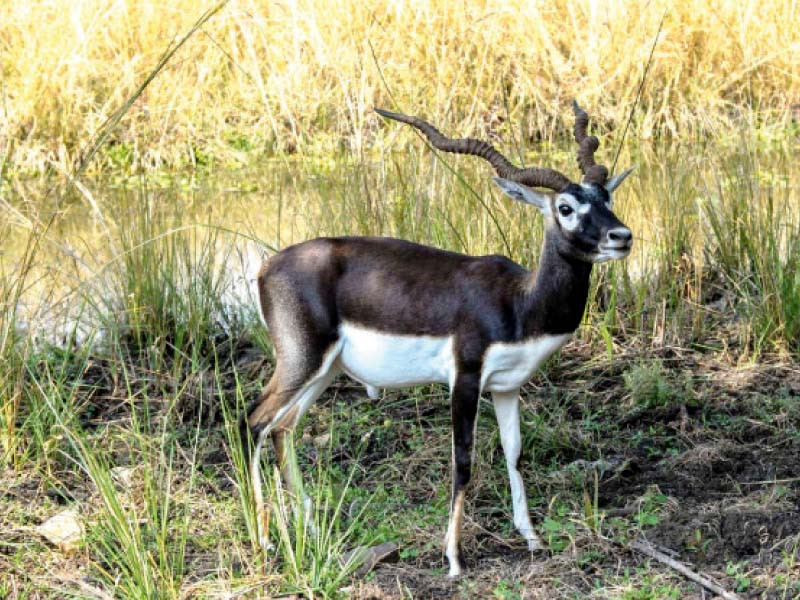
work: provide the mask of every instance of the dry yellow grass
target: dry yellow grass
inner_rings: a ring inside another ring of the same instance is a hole
[[[631,105],[662,15],[664,24],[635,124],[638,134],[721,132],[744,116],[771,128],[784,127],[800,107],[800,10],[794,0],[651,2],[567,0],[562,2],[393,0],[375,3],[350,0],[232,0],[173,59],[127,114],[111,139],[129,143],[138,161],[145,164],[193,160],[200,154],[233,157],[243,148],[322,154],[343,144],[360,151],[374,136],[377,121],[370,109],[375,105],[393,106],[378,69],[377,62],[400,108],[423,114],[453,131],[479,133],[496,127],[509,108],[514,123],[522,123],[524,135],[548,136],[562,129],[569,98],[578,97],[600,121],[620,127]],[[166,3],[149,0],[31,0],[0,3],[0,128],[0,149],[18,168],[39,170],[54,161],[69,169],[97,127],[138,87],[171,40],[185,32],[210,3],[176,0]]]

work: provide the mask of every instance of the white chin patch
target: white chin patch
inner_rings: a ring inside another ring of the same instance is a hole
[[[630,249],[605,249],[594,255],[592,262],[595,263],[601,263],[613,260],[621,259],[627,257],[630,253]]]

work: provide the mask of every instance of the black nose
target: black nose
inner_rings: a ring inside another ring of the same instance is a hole
[[[610,230],[607,235],[610,242],[619,243],[626,243],[632,240],[632,232],[628,228],[624,227],[617,227],[617,228]]]

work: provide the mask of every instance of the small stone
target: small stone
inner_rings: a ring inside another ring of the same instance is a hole
[[[76,549],[80,545],[83,535],[83,526],[76,508],[69,508],[55,515],[37,527],[36,531],[63,552],[70,553]]]
[[[111,469],[110,473],[114,481],[120,486],[127,489],[131,488],[133,483],[134,469],[130,467],[118,466]]]
[[[317,436],[313,439],[314,445],[318,447],[322,447],[326,446],[330,443],[331,437],[331,433],[327,432]]]

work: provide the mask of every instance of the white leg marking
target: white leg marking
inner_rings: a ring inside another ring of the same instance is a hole
[[[525,489],[521,475],[517,468],[517,464],[521,451],[521,443],[518,390],[511,392],[494,392],[492,396],[502,445],[507,465],[511,490],[513,506],[513,523],[520,533],[528,542],[528,546],[531,551],[542,549],[543,545],[540,539],[535,532],[530,520]]]
[[[449,563],[449,571],[448,576],[452,578],[461,575],[461,566],[459,560],[459,543],[463,514],[464,492],[463,490],[457,494],[451,513],[447,533],[445,539],[445,554]]]
[[[445,554],[448,560],[449,566],[449,571],[448,576],[452,578],[457,577],[461,574],[461,567],[458,557],[458,549],[460,537],[461,523],[461,513],[463,510],[463,489],[451,508],[447,532],[445,536]],[[451,469],[453,480],[453,485],[455,485],[456,468],[455,457],[455,436],[451,434]],[[452,402],[452,392],[455,384],[456,372],[454,368],[449,375],[450,402]]]
[[[269,541],[268,534],[268,526],[266,508],[264,503],[260,467],[260,461],[263,442],[266,437],[266,430],[262,430],[259,434],[258,439],[251,458],[250,468],[256,515],[259,544],[263,550],[271,550],[273,546]]]

